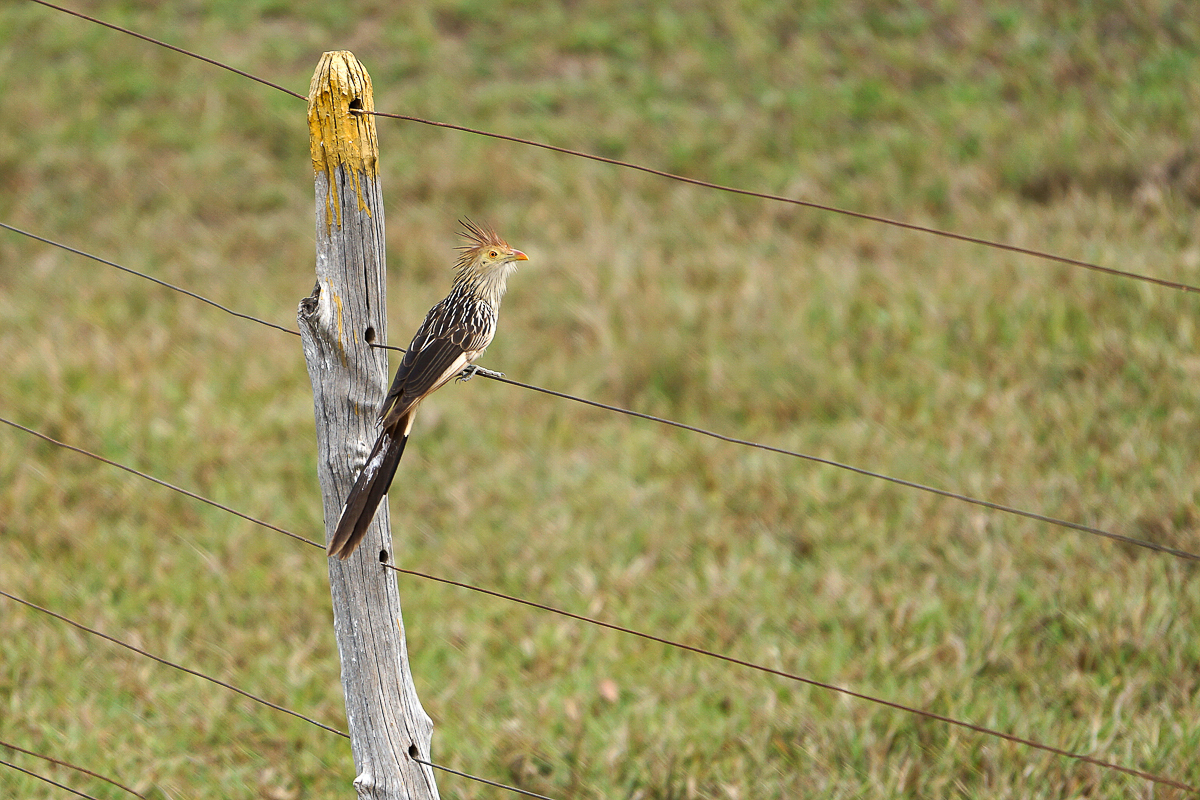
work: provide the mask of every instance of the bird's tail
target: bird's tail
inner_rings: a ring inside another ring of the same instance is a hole
[[[408,439],[407,435],[394,436],[390,431],[384,430],[377,440],[366,463],[358,477],[348,496],[335,532],[327,547],[327,555],[344,560],[355,551],[366,532],[381,501],[388,491]]]

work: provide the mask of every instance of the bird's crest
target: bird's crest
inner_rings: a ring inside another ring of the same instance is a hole
[[[480,251],[486,248],[512,249],[491,227],[478,224],[468,218],[459,220],[464,229],[458,233],[469,242],[457,248],[460,254],[459,261],[459,267],[464,266],[473,261]]]

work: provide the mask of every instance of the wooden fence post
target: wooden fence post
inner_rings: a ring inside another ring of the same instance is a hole
[[[307,104],[316,194],[316,288],[300,304],[298,318],[305,359],[313,388],[318,448],[318,472],[322,490],[327,538],[334,530],[345,498],[378,432],[377,413],[389,381],[386,351],[369,345],[386,343],[386,287],[383,201],[376,170],[378,147],[374,117],[353,110],[374,111],[370,76],[349,51],[325,52],[313,77]],[[387,800],[439,798],[432,770],[410,756],[429,760],[432,723],[419,703],[409,668],[395,573],[381,566],[381,561],[392,563],[392,546],[386,499],[359,549],[347,561],[328,560],[334,619],[359,797]]]

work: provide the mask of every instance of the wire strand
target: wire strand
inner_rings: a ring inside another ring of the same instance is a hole
[[[89,633],[126,648],[138,654],[179,670],[206,680],[271,708],[294,716],[332,733],[348,739],[348,734],[305,715],[264,699],[218,679],[161,658],[151,653],[84,625],[44,607],[26,600],[0,589],[0,595]],[[0,740],[0,745],[96,777],[145,800],[144,796],[123,784],[87,769],[34,752]],[[450,768],[409,755],[416,762],[475,781],[544,800],[554,800],[545,796]],[[315,546],[320,547],[317,543],[304,540]]]
[[[234,509],[148,474],[81,448],[61,441],[28,427],[2,417],[0,417],[0,422],[39,438],[54,445],[92,458],[209,505],[253,523],[263,525],[273,530],[308,544],[319,547],[317,543],[279,527],[258,520]]]
[[[145,796],[133,789],[113,779],[83,767],[42,754],[19,746],[0,739],[0,746],[79,772],[104,781],[137,797],[146,800]]]
[[[714,183],[620,160],[531,140],[413,116],[383,112],[371,112],[376,115],[479,135],[630,169],[698,187],[799,206],[1065,264],[1187,292],[1200,293],[1200,287],[1118,269],[1033,249],[810,201]],[[843,469],[956,500],[1073,529],[1193,560],[1200,560],[1200,556],[1158,544],[896,478],[825,459],[728,436],[681,423],[580,398],[501,377],[485,376],[510,384],[709,436],[727,442],[749,446]],[[922,710],[865,695],[669,640],[505,595],[392,566],[396,570],[490,594],[658,642],[849,695],[1083,761],[1192,792],[1197,789],[1181,783]],[[183,54],[271,87],[304,101],[307,97],[282,86],[226,64],[117,25],[41,0],[32,0],[37,3]],[[347,734],[205,675],[160,658],[2,591],[4,595],[157,661],[205,679],[281,711],[288,713],[343,736]],[[51,442],[107,463],[253,522],[320,548],[319,544],[128,467],[55,440],[7,420],[2,421]],[[297,335],[297,332],[252,316],[242,314],[182,288],[0,222],[4,228],[137,275],[211,305],[230,314]],[[418,763],[501,788],[548,800],[541,795],[474,776],[413,757]],[[1,760],[0,763],[83,797],[91,797]],[[100,778],[141,797],[127,787],[84,769],[48,758],[46,759]]]
[[[685,430],[729,443],[760,449],[836,468],[985,508],[1087,533],[1189,560],[1200,561],[1198,554],[1090,526],[972,497],[955,492],[891,476],[832,460],[726,435],[680,422],[615,406],[499,376],[480,373],[483,377],[563,399]],[[298,332],[256,317],[233,310],[203,296],[103,258],[1,222],[0,227],[148,280],[210,305],[236,317],[255,322],[294,335]],[[405,352],[404,348],[370,342],[371,347]],[[39,435],[30,429],[23,430]]]
[[[163,280],[54,240],[26,231],[0,221],[0,227],[38,241],[87,258],[105,265],[147,280],[174,291],[205,303],[233,316],[258,323],[299,337],[299,332],[259,318],[233,310],[206,297]],[[38,3],[42,0],[33,0]]]
[[[973,497],[948,490],[895,477],[825,458],[739,438],[680,422],[532,385],[497,375],[480,372],[482,377],[541,393],[695,433],[729,443],[768,451],[847,471],[973,505],[1099,536],[1123,543],[1152,550],[1187,560],[1200,561],[1199,554],[1120,534],[1095,527]]]
[[[150,659],[204,679],[276,710],[287,713],[345,738],[349,738],[348,734],[304,715],[273,703],[222,681],[166,660],[134,646],[81,624],[51,610],[18,597],[0,589],[0,595],[80,629],[131,650]],[[145,800],[145,796],[116,781],[87,769],[34,752],[0,740],[0,745],[83,773],[107,782]],[[450,768],[409,755],[416,762],[475,781],[543,800],[554,800],[545,796]],[[314,541],[309,543],[319,547]]]
[[[735,187],[685,176],[626,161],[510,135],[404,114],[356,109],[355,112],[443,128],[523,145],[632,170],[703,188],[808,208],[967,243],[988,247],[1112,275],[1145,282],[1172,289],[1200,294],[1200,286],[1103,266],[1095,263],[1020,246],[816,202]],[[42,5],[78,17],[208,63],[271,87],[302,100],[307,97],[277,84],[226,64],[117,25],[41,0],[32,0]]]
[[[227,689],[268,707],[288,714],[343,737],[349,738],[348,734],[300,713],[274,703],[216,678],[160,657],[140,648],[78,622],[49,609],[0,589],[0,595],[27,607],[55,618],[80,630],[99,637],[159,663],[200,678]]]
[[[673,420],[513,380],[493,371],[480,371],[478,375],[496,381],[605,410],[685,430],[729,443],[784,455],[847,471],[997,511],[1016,515],[1053,525],[1064,527],[1189,560],[1200,561],[1200,554],[1194,553],[1090,526],[977,498],[932,486],[895,477],[829,459],[735,437]],[[369,346],[405,352],[403,348],[373,343]]]
[[[461,777],[474,781],[540,800],[554,800],[553,798],[514,786],[501,783],[460,771],[422,759],[410,754],[410,758],[417,763]]]
[[[10,762],[4,760],[0,760],[0,764],[66,791],[88,800],[99,800],[93,796],[79,791],[16,765]]]
[[[1162,776],[1058,748],[1011,734],[869,695],[701,648],[561,609],[466,583],[384,563],[381,567],[412,576],[464,589],[516,603],[700,655],[816,687],[897,710],[921,716],[1061,756],[1195,793],[1200,791],[1190,785]],[[50,442],[124,470],[233,514],[243,519],[284,534],[323,551],[323,547],[318,543],[274,525],[234,510],[77,447],[65,444],[0,417],[0,421]],[[37,608],[83,629],[90,630],[48,610]],[[313,720],[308,720],[321,727],[344,736],[345,734]],[[28,605],[33,605],[0,590],[0,594]],[[243,693],[234,687],[227,688]],[[286,713],[297,714],[282,708]]]
[[[1141,281],[1172,289],[1200,294],[1199,286],[1113,268],[1048,252],[867,213],[816,202],[735,187],[676,174],[630,162],[514,136],[496,133],[461,125],[427,119],[411,115],[355,109],[355,113],[368,114],[463,132],[537,148],[633,170],[703,188],[798,206],[963,242],[992,248],[1112,275]]]
[[[956,726],[1071,759],[1076,760],[1194,793],[1200,792],[1197,788],[1173,779],[1059,748],[1029,739],[926,710],[888,700],[720,653],[547,605],[473,585],[385,563],[384,567],[400,573],[464,589],[562,616],[707,657],[908,713]]]
[[[50,3],[45,0],[32,0],[36,3],[134,37],[229,71],[280,91],[302,100],[307,100],[307,97],[270,81],[216,60],[117,25],[99,19],[77,11]]]

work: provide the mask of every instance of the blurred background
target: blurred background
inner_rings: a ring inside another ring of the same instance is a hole
[[[402,345],[449,286],[460,216],[490,223],[531,258],[511,280],[499,334],[482,363],[515,379],[1188,550],[1200,552],[1200,363],[1197,295],[809,209],[723,194],[593,162],[409,122],[378,119],[387,218],[390,342]],[[886,216],[1198,285],[1200,13],[1188,2],[831,2],[319,3],[241,2],[79,3],[71,6],[304,92],[323,50],[351,49],[373,76],[376,108],[526,137],[705,179]],[[390,502],[397,564],[574,610],[820,680],[1200,785],[1200,588],[1193,563],[778,455],[731,445],[483,379],[446,388],[425,404],[401,469],[409,493]],[[435,583],[400,576],[409,649],[420,698],[435,722],[434,761],[559,798],[1174,797],[1144,781]],[[313,188],[304,102],[245,78],[31,2],[0,7],[0,219],[288,327],[313,284]],[[322,538],[310,388],[298,340],[89,260],[0,229],[0,415],[310,537]],[[323,555],[280,535],[5,426],[0,428],[0,588],[344,730],[345,723]],[[317,798],[349,793],[354,772],[346,740],[0,599],[0,738],[114,776],[154,798]],[[0,748],[13,761],[105,799],[128,794]],[[0,767],[0,796],[53,797],[45,784]],[[439,774],[443,797],[497,797],[497,789]]]

